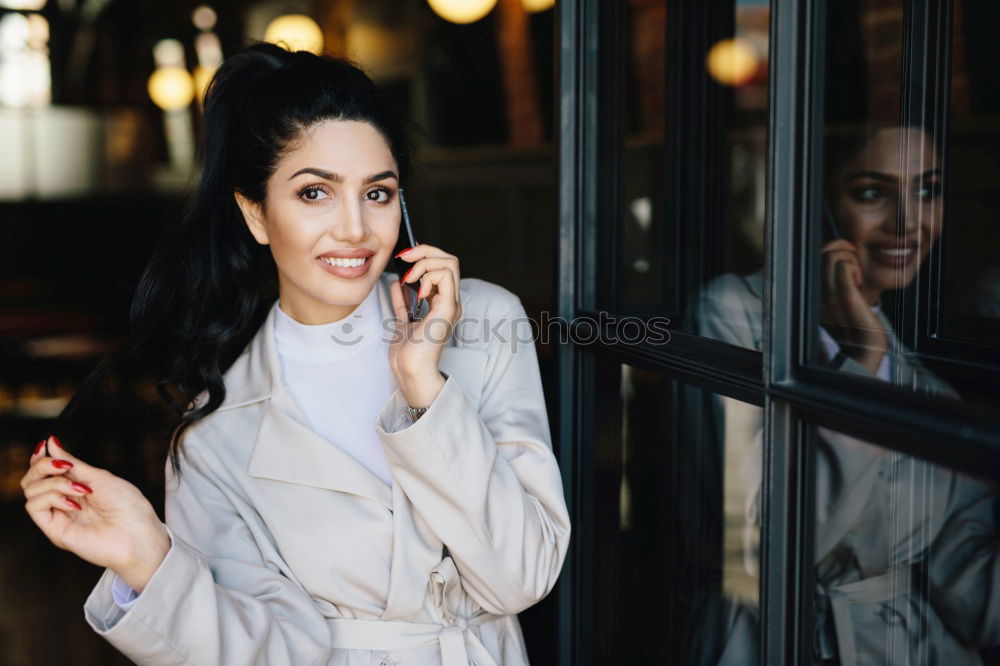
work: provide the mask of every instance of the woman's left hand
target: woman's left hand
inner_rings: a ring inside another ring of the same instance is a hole
[[[395,334],[389,345],[390,364],[401,390],[411,406],[425,407],[431,404],[445,382],[437,368],[442,352],[462,314],[459,289],[460,273],[458,258],[432,245],[421,243],[401,254],[400,257],[414,264],[402,278],[415,288],[419,285],[418,298],[427,298],[430,307],[427,315],[417,322],[410,322],[400,282],[394,280],[390,287],[392,302],[396,319]]]

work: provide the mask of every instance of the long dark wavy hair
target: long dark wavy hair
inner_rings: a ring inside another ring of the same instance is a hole
[[[95,396],[105,392],[109,376],[120,366],[138,367],[153,378],[158,396],[168,404],[172,419],[168,450],[173,470],[180,475],[181,436],[186,429],[218,408],[226,396],[223,375],[256,333],[277,296],[277,270],[269,248],[258,244],[247,228],[233,195],[237,191],[264,207],[268,183],[284,151],[309,128],[326,119],[367,121],[383,135],[398,165],[402,183],[410,169],[409,127],[394,111],[392,104],[358,66],[342,58],[290,51],[260,41],[227,59],[216,72],[207,91],[197,156],[203,172],[183,221],[171,230],[144,269],[131,303],[129,336],[99,361],[57,419],[55,432]]]

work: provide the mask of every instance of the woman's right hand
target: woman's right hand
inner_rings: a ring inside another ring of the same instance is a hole
[[[150,503],[134,485],[102,469],[94,467],[71,455],[60,446],[56,437],[48,438],[49,456],[45,455],[44,444],[31,456],[27,473],[21,479],[28,514],[53,544],[68,551],[97,566],[110,568],[135,590],[141,592],[170,549],[170,535]]]
[[[862,295],[863,276],[858,256],[858,247],[849,241],[841,239],[830,242],[824,246],[822,252],[822,274],[823,282],[822,305],[820,322],[837,342],[844,353],[873,372],[877,371],[888,345],[887,337],[881,322]]]

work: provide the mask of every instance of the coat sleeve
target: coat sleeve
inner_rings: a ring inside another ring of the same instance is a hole
[[[243,518],[210,473],[203,457],[187,443],[179,483],[174,476],[168,460],[165,517],[171,544],[168,553],[132,606],[126,612],[115,603],[112,592],[115,573],[107,568],[85,602],[85,617],[92,628],[132,661],[144,665],[228,665],[327,664],[331,651],[328,624],[307,593],[280,572],[274,562],[265,562]]]
[[[403,394],[397,390],[382,409],[374,425],[393,468],[394,477],[415,508],[450,551],[467,593],[489,613],[516,614],[548,595],[559,574],[568,547],[570,524],[558,466],[553,453],[542,385],[530,324],[520,300],[512,295],[513,307],[481,329],[490,329],[483,389],[479,408],[471,403],[454,377],[447,374],[445,384],[429,408],[416,422],[411,422]]]
[[[965,645],[981,648],[991,648],[1000,645],[1000,544],[997,533],[997,488],[992,484],[955,472],[948,487],[938,490],[936,501],[947,504],[949,511],[941,530],[931,547],[928,557],[929,567],[930,597],[943,621]]]

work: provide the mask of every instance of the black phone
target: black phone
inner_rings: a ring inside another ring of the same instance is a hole
[[[837,240],[842,238],[835,218],[831,207],[824,196],[823,203],[823,213],[828,229],[832,236],[832,239]]]
[[[404,191],[401,187],[398,192],[402,215],[402,228],[394,254],[419,244],[415,238],[405,199]],[[423,309],[426,302],[425,298],[417,298],[418,291],[420,286],[419,282],[413,284],[400,282],[410,321],[419,321],[423,316]],[[413,263],[405,261],[401,258],[394,257],[396,270],[401,280],[403,275],[412,267]]]

